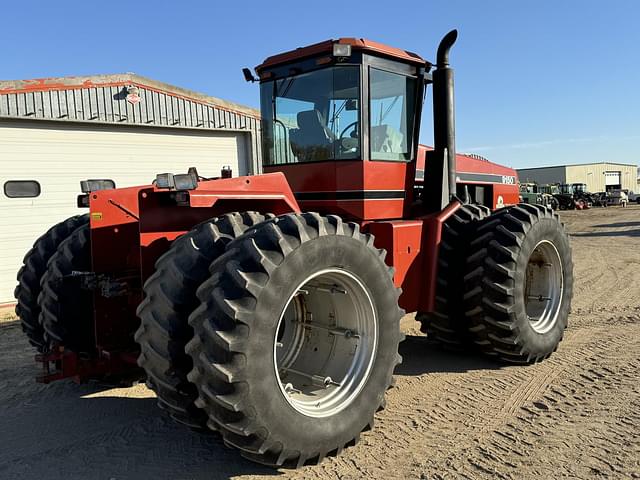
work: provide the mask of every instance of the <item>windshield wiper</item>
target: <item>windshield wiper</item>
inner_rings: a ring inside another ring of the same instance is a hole
[[[278,96],[282,98],[286,98],[286,96],[291,87],[296,79],[295,77],[291,77],[287,79],[284,80],[288,80],[288,83],[286,87],[281,95],[278,95],[278,91],[277,82],[273,83],[275,84],[276,88],[275,96]]]
[[[343,104],[340,107],[337,111],[334,103],[334,112],[331,119],[331,129],[333,129],[335,125],[336,120],[338,117],[346,107],[348,100],[344,100]]]

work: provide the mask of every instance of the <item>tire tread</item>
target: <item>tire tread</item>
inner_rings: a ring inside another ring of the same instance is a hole
[[[361,233],[357,225],[343,222],[338,216],[330,215],[326,217],[313,213],[283,215],[257,230],[251,235],[246,235],[230,244],[225,254],[212,264],[212,277],[201,285],[197,294],[202,303],[190,316],[189,321],[195,332],[193,339],[187,344],[186,351],[193,359],[193,369],[187,377],[197,386],[199,395],[195,403],[207,412],[210,426],[221,433],[225,444],[235,447],[248,459],[266,465],[280,467],[296,467],[321,461],[325,456],[338,453],[346,446],[354,445],[359,440],[360,432],[343,443],[325,451],[286,446],[272,439],[266,426],[259,423],[246,399],[249,385],[244,368],[246,362],[244,348],[251,334],[253,314],[259,296],[269,294],[263,288],[274,268],[282,262],[288,253],[310,239],[328,235],[339,235],[354,238],[381,259],[385,254],[374,247],[372,236]],[[386,373],[387,388],[392,385],[393,370],[401,358],[397,357]],[[373,414],[362,426],[363,431],[373,426]],[[251,289],[241,280],[248,277],[253,279]],[[376,410],[385,407],[383,394]],[[398,308],[396,313],[398,325],[403,312]],[[223,332],[225,342],[219,342],[220,335],[215,332]],[[230,272],[237,270],[245,273],[236,276]],[[402,338],[398,327],[397,343]],[[393,270],[388,268],[388,274],[392,276]],[[399,291],[395,291],[395,300],[399,295]]]
[[[471,253],[467,257],[464,304],[465,312],[476,345],[481,351],[511,363],[534,363],[546,359],[552,352],[533,354],[522,341],[520,328],[514,318],[515,273],[516,263],[522,243],[535,223],[543,219],[555,219],[558,223],[558,227],[566,235],[557,215],[549,207],[533,204],[519,204],[493,213],[480,224],[471,242]],[[570,282],[566,298],[570,302],[572,294]]]
[[[469,236],[478,222],[487,217],[490,213],[489,208],[479,205],[467,204],[462,206],[446,220],[443,226],[441,243],[439,252],[435,307],[433,312],[418,312],[415,319],[421,323],[421,331],[427,334],[428,338],[450,348],[458,349],[470,342],[469,325],[464,314],[462,285],[464,272],[464,262],[469,244]]]
[[[71,217],[53,226],[34,242],[33,246],[25,256],[21,267],[17,275],[18,284],[13,293],[17,301],[16,314],[20,320],[22,329],[28,338],[29,342],[41,352],[45,352],[48,348],[44,329],[40,322],[40,308],[37,303],[41,290],[40,282],[47,269],[47,265],[52,256],[56,253],[58,246],[78,227],[89,222],[88,213]]]
[[[193,330],[186,319],[199,303],[195,293],[200,284],[208,277],[209,264],[224,252],[227,244],[247,230],[272,217],[255,212],[232,212],[201,223],[187,233],[175,240],[169,249],[156,262],[155,271],[145,283],[143,289],[145,298],[136,311],[141,323],[134,337],[142,350],[137,363],[147,374],[147,384],[157,395],[159,407],[166,411],[174,420],[195,429],[206,429],[207,416],[195,403],[197,392],[195,385],[188,381],[187,376],[193,365],[191,358],[184,351],[185,345],[193,336]]]

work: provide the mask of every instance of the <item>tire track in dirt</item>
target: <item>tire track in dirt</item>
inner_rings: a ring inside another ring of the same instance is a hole
[[[507,478],[522,478],[519,473],[507,474],[498,472],[512,464],[515,471],[527,453],[510,445],[515,437],[522,446],[534,445],[536,435],[530,415],[538,409],[548,408],[547,404],[559,404],[558,411],[563,414],[569,414],[568,407],[575,408],[574,402],[565,403],[564,408],[555,391],[562,391],[578,371],[578,379],[585,377],[590,380],[588,366],[597,363],[606,353],[619,351],[623,343],[618,334],[605,327],[591,327],[568,333],[561,349],[546,362],[530,367],[510,367],[488,372],[470,372],[474,377],[440,381],[437,374],[430,374],[418,378],[401,378],[397,388],[403,392],[402,398],[397,398],[394,391],[390,396],[387,410],[380,415],[373,435],[379,436],[378,442],[369,441],[366,437],[361,445],[349,450],[348,460],[340,457],[308,470],[303,477],[293,474],[291,478],[338,476],[346,471],[354,473],[353,467],[358,466],[357,473],[378,478],[391,478],[398,472],[405,477],[408,464],[416,477],[438,478],[438,469],[445,465],[450,473],[476,478],[485,475]],[[393,448],[394,454],[392,458],[377,446],[380,442]],[[630,325],[628,333],[640,338],[640,328]],[[578,383],[580,387],[569,388],[589,390],[589,382]],[[634,346],[636,359],[640,345]],[[526,436],[522,434],[529,430],[535,432]]]
[[[573,306],[587,311],[629,305],[629,299],[640,299],[640,265],[639,230],[640,206],[635,205],[626,209],[597,209],[587,212],[561,212],[561,218],[566,221],[570,233],[574,259],[576,280]]]
[[[637,455],[640,444],[637,429],[638,411],[628,407],[637,401],[638,391],[633,372],[637,371],[640,349],[637,339],[631,344],[619,338],[609,340],[605,348],[593,348],[591,354],[580,361],[589,367],[576,374],[572,368],[566,370],[540,398],[524,405],[515,420],[496,430],[496,434],[488,443],[494,451],[502,450],[508,459],[526,459],[528,471],[535,470],[535,475],[549,478],[562,475],[595,476],[623,475],[627,465],[633,465],[633,457],[619,449],[620,445],[632,446]],[[566,454],[577,458],[581,461],[559,464],[546,461],[540,456],[533,457],[531,453],[544,437],[544,443],[562,443],[568,448]],[[470,464],[475,468],[482,471],[506,458],[492,456],[486,449],[479,449],[470,458]],[[502,467],[502,473],[510,473],[511,478],[522,478],[516,463],[511,472]],[[624,355],[610,355],[611,349],[625,345]],[[618,390],[629,392],[631,401],[617,394]],[[617,366],[616,372],[602,364],[611,364],[612,358]],[[614,408],[621,415],[611,419]],[[622,456],[615,456],[616,451],[622,452]],[[585,442],[585,436],[589,437],[590,442]],[[638,329],[626,333],[637,333]]]

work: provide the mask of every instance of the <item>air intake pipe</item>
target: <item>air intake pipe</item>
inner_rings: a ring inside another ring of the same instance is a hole
[[[437,61],[436,68],[433,72],[433,104],[434,126],[434,153],[436,158],[442,159],[442,189],[440,202],[443,209],[456,193],[456,163],[455,130],[454,83],[454,74],[453,69],[449,67],[449,52],[457,38],[457,30],[452,30],[444,36],[439,45],[437,52]]]

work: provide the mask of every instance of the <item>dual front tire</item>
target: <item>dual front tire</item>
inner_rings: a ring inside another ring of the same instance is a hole
[[[490,211],[486,206],[467,204],[461,206],[449,217],[443,223],[438,253],[437,272],[437,282],[435,292],[434,310],[430,312],[417,312],[416,320],[421,323],[421,331],[427,334],[428,338],[442,345],[455,350],[463,349],[471,340],[470,326],[465,314],[465,307],[463,299],[462,279],[465,271],[466,259],[470,252],[471,245],[470,238],[476,230],[481,221],[490,215]]]
[[[181,324],[183,331],[182,342],[190,336],[184,348],[190,362],[182,362],[179,376],[175,376],[178,362],[154,339],[159,323],[167,320],[153,304],[166,303],[155,284],[161,280],[152,277],[145,287],[147,298],[138,311],[143,321],[137,337],[142,346],[140,364],[147,370],[151,384],[158,394],[160,404],[180,421],[185,410],[196,424],[219,431],[226,444],[239,448],[243,455],[257,462],[275,466],[297,466],[318,461],[356,442],[361,432],[372,425],[374,414],[384,405],[384,393],[391,383],[393,369],[400,360],[397,350],[400,339],[399,321],[403,313],[398,306],[399,291],[393,285],[392,271],[384,262],[384,252],[374,247],[372,236],[360,233],[358,225],[343,222],[340,217],[309,214],[285,214],[254,225],[226,245],[223,254],[213,259],[197,291],[196,301],[184,305],[183,313],[193,309],[190,315],[171,320],[174,325]],[[172,338],[165,326],[161,337]],[[178,404],[176,393],[183,394],[183,402]],[[165,262],[161,259],[157,266],[160,273]]]

